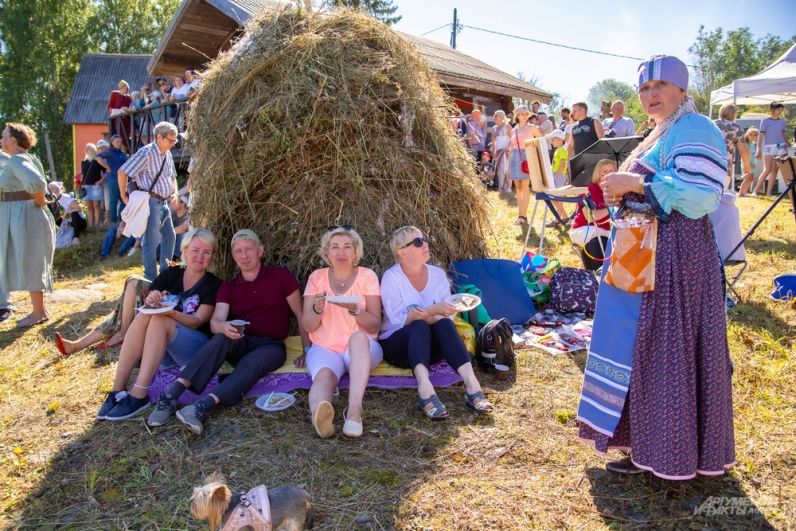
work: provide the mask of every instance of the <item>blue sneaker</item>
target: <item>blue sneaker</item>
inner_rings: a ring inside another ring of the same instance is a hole
[[[129,394],[128,394],[105,416],[105,420],[116,421],[126,420],[141,414],[148,409],[151,405],[148,397],[142,398],[137,398]]]
[[[105,420],[108,413],[127,395],[127,391],[110,391],[107,395],[100,409],[97,414],[96,419],[101,420]]]

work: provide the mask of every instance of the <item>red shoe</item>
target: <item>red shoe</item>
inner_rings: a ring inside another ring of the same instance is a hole
[[[70,356],[70,355],[66,350],[63,337],[59,332],[55,332],[56,345],[61,357],[66,358]]]

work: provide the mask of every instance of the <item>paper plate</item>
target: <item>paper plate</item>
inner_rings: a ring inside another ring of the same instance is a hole
[[[272,393],[261,395],[256,401],[255,404],[259,409],[269,412],[275,412],[284,410],[290,407],[294,404],[296,399],[292,394],[281,392],[276,392]]]
[[[455,307],[458,312],[468,311],[475,308],[481,303],[481,299],[477,295],[462,293],[459,293],[450,295],[444,302]]]
[[[331,295],[333,296],[326,296],[326,302],[347,303],[356,303],[359,301],[359,297],[353,296]]]
[[[172,310],[176,307],[176,304],[169,304],[156,308],[149,308],[145,306],[137,308],[137,311],[144,314],[160,314],[168,312]]]

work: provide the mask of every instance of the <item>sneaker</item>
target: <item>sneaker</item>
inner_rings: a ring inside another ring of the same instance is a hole
[[[155,410],[150,415],[147,420],[147,424],[154,427],[161,426],[167,423],[172,414],[173,415],[177,408],[177,399],[174,398],[167,394],[162,394],[158,400]]]
[[[201,435],[203,430],[203,426],[202,422],[207,419],[208,413],[204,404],[200,402],[196,402],[177,411],[176,416],[189,430],[198,435]]]
[[[108,413],[127,395],[127,391],[114,392],[116,391],[112,391],[107,394],[106,398],[97,414],[96,419],[101,420],[105,420]]]
[[[138,249],[137,247],[134,247],[128,251],[127,254],[128,257],[135,255]]]
[[[127,420],[139,415],[151,406],[151,404],[148,397],[140,398],[135,397],[128,393],[124,398],[120,400],[116,406],[105,416],[105,420],[112,421],[118,421]]]

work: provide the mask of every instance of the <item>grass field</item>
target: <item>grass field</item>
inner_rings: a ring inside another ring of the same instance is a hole
[[[57,289],[77,289],[93,283],[104,299],[49,304],[52,319],[45,325],[20,334],[9,321],[0,325],[0,525],[6,528],[139,529],[180,529],[200,527],[188,514],[190,490],[208,473],[219,470],[226,474],[233,489],[296,483],[310,491],[316,503],[315,529],[490,529],[648,527],[704,529],[793,528],[796,521],[796,363],[796,307],[767,299],[775,274],[796,270],[796,222],[784,203],[775,210],[747,245],[749,268],[738,286],[743,302],[729,312],[729,338],[734,366],[734,400],[737,464],[725,477],[671,483],[645,475],[625,479],[603,471],[603,459],[578,440],[574,417],[586,354],[556,357],[534,350],[519,351],[517,375],[501,383],[482,375],[484,386],[497,411],[490,418],[476,417],[464,407],[462,385],[440,390],[440,397],[452,411],[450,420],[433,424],[413,411],[415,392],[369,390],[366,395],[365,436],[351,441],[339,434],[329,441],[318,440],[308,420],[306,391],[298,392],[297,406],[278,414],[263,414],[250,401],[214,413],[202,437],[194,436],[177,423],[149,431],[141,419],[122,423],[96,422],[92,419],[112,381],[116,351],[90,350],[61,361],[51,339],[57,330],[75,338],[111,310],[125,275],[140,271],[140,257],[95,262],[99,235],[88,238],[80,249],[60,250],[56,258]],[[489,241],[491,256],[517,258],[525,235],[511,223],[517,214],[511,196],[490,192],[494,222]],[[579,264],[563,233],[548,230],[547,251],[567,265]],[[771,203],[769,199],[741,199],[742,227],[748,228]],[[733,512],[693,515],[707,499],[717,496],[739,499]],[[21,317],[29,310],[24,294],[13,294]]]

